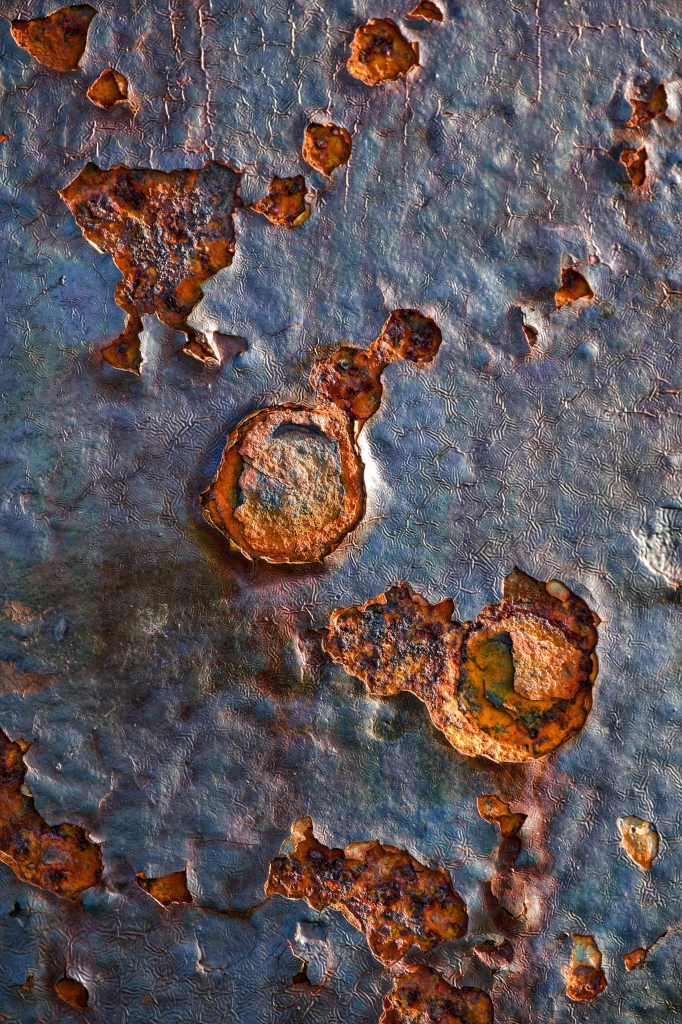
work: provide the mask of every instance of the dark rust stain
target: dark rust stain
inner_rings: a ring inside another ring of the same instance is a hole
[[[385,965],[396,963],[413,945],[428,951],[447,939],[459,939],[466,933],[468,922],[465,904],[452,886],[449,874],[442,868],[428,869],[404,851],[372,841],[356,843],[343,850],[325,847],[314,836],[311,818],[305,817],[292,824],[291,837],[283,844],[281,854],[271,862],[266,888],[267,896],[279,894],[291,899],[305,899],[312,908],[319,910],[329,907],[340,910],[351,924],[366,935],[372,953]]]
[[[88,990],[84,984],[77,980],[69,977],[65,977],[55,983],[54,988],[60,999],[72,1006],[78,1009],[86,1009],[88,1006],[89,995]]]
[[[641,947],[623,955],[622,958],[628,971],[643,967],[649,952],[649,947]]]
[[[124,75],[109,67],[93,82],[87,91],[88,98],[96,105],[106,110],[111,110],[115,105],[128,101],[128,82]]]
[[[310,210],[306,202],[307,189],[303,174],[292,177],[281,178],[274,176],[268,186],[268,195],[252,206],[255,211],[265,216],[273,223],[279,226],[296,227],[303,223],[309,216]]]
[[[241,172],[220,161],[210,161],[198,170],[182,169],[167,172],[119,165],[104,171],[89,162],[61,194],[87,239],[99,250],[111,253],[124,278],[116,287],[115,300],[127,315],[124,333],[102,351],[102,357],[114,367],[139,373],[141,361],[139,334],[142,327],[141,315],[155,313],[163,323],[186,334],[187,340],[182,350],[203,362],[217,361],[217,353],[206,336],[187,325],[187,318],[202,297],[201,284],[232,262],[235,249],[234,212],[242,206],[239,194]]]
[[[561,278],[562,282],[561,286],[555,293],[555,300],[557,309],[570,302],[576,301],[581,298],[592,298],[594,293],[583,274],[576,270],[574,266],[570,266],[562,269]]]
[[[607,984],[606,977],[601,967],[602,956],[592,936],[574,935],[573,942],[572,961],[566,973],[566,991],[569,998],[576,1001],[592,1000],[606,988]]]
[[[645,81],[634,85],[628,99],[633,112],[630,118],[626,123],[626,127],[639,127],[656,118],[666,114],[668,104],[666,90],[664,84]]]
[[[439,1024],[494,1024],[494,1008],[490,997],[480,989],[469,987],[455,987],[446,982],[435,970],[423,965],[409,967],[405,973],[397,977],[392,989],[383,1000],[384,1011],[379,1024],[425,1024],[430,1021]]]
[[[11,22],[11,33],[18,45],[25,49],[41,63],[54,70],[61,71],[76,70],[86,46],[89,25],[98,10],[87,4],[62,7],[46,17],[28,20],[20,19]]]
[[[137,872],[135,880],[137,885],[163,906],[167,907],[174,903],[179,904],[187,904],[192,903],[192,897],[187,887],[186,880],[186,869],[155,878],[146,878],[142,872]]]
[[[347,62],[347,68],[352,75],[368,85],[373,86],[400,78],[419,65],[419,51],[418,44],[409,42],[392,19],[379,19],[371,18],[368,23],[358,28],[351,43],[351,55]]]
[[[647,151],[645,145],[638,148],[624,148],[620,154],[619,160],[625,167],[633,185],[639,188],[643,186],[646,178],[646,163],[648,159]]]
[[[314,168],[329,177],[337,167],[348,162],[351,154],[352,144],[350,135],[346,129],[333,123],[321,124],[312,122],[305,128],[302,152],[303,159]]]
[[[406,20],[421,20],[443,22],[443,14],[440,8],[431,0],[419,0],[416,6],[404,16]]]
[[[11,742],[0,729],[0,858],[13,869],[19,878],[64,898],[74,900],[86,889],[97,884],[102,876],[102,860],[99,846],[90,840],[86,831],[79,826],[67,823],[51,826],[47,824],[35,808],[33,797],[28,795],[25,785],[26,768],[23,758],[25,747],[19,742]]]

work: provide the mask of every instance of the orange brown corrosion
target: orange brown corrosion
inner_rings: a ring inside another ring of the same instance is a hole
[[[66,823],[53,826],[48,825],[35,808],[33,797],[28,795],[25,785],[26,767],[22,756],[27,746],[9,740],[0,730],[0,859],[10,866],[20,879],[68,899],[74,900],[85,890],[98,883],[102,874],[102,861],[99,846],[90,840],[86,831],[79,826]]]
[[[498,827],[502,836],[513,836],[518,832],[528,817],[522,813],[513,813],[509,806],[494,795],[485,795],[477,799],[477,807],[482,818]]]
[[[177,871],[157,878],[147,878],[140,871],[136,876],[136,884],[163,906],[167,907],[173,903],[182,904],[192,903],[192,897],[187,887],[186,880],[186,870]]]
[[[555,294],[555,300],[557,309],[568,303],[581,298],[592,298],[594,293],[584,276],[572,266],[562,269],[562,284]]]
[[[333,123],[321,124],[312,122],[305,128],[302,152],[303,159],[315,169],[329,177],[337,167],[348,162],[351,154],[352,144],[350,135],[346,129]]]
[[[26,50],[42,64],[54,70],[61,71],[76,70],[86,46],[90,22],[97,13],[96,9],[87,4],[63,7],[46,17],[27,20],[19,19],[11,22],[11,33],[18,45]]]
[[[629,815],[624,817],[620,817],[617,822],[621,837],[621,844],[633,862],[643,870],[650,870],[653,860],[658,855],[659,841],[658,833],[653,823],[634,815]]]
[[[155,313],[165,325],[183,332],[188,337],[182,351],[206,363],[218,357],[207,337],[187,325],[187,318],[202,297],[201,284],[232,261],[235,249],[234,212],[242,206],[239,194],[241,173],[221,161],[209,161],[199,170],[181,169],[168,172],[120,165],[104,170],[89,162],[61,194],[88,241],[101,251],[109,252],[124,276],[117,286],[114,298],[127,315],[124,333],[102,351],[102,357],[114,367],[139,373],[141,359],[139,334],[142,328],[141,315]]]
[[[307,189],[303,175],[287,178],[273,177],[268,187],[268,194],[252,207],[255,211],[264,215],[273,223],[279,226],[296,227],[303,223],[309,216],[310,210],[306,202]]]
[[[393,81],[405,75],[413,68],[419,66],[419,51],[418,44],[409,42],[392,19],[373,19],[366,24],[358,28],[351,43],[351,55],[347,62],[347,68],[352,75],[372,87],[387,81]]]
[[[666,114],[668,104],[665,86],[661,83],[647,82],[634,87],[633,91],[628,99],[633,111],[630,119],[625,123],[629,127],[639,127],[655,118]]]
[[[128,98],[128,81],[124,76],[112,68],[108,68],[93,82],[87,91],[87,95],[91,102],[105,110],[109,110],[118,104],[125,102]]]
[[[434,357],[441,342],[441,332],[433,320],[414,310],[392,311],[380,335],[367,350],[346,346],[315,360],[310,377],[318,399],[316,406],[283,405],[264,408],[246,417],[229,435],[216,478],[200,498],[206,519],[229,538],[230,542],[246,556],[278,563],[301,563],[319,560],[330,554],[363,518],[366,500],[363,463],[357,444],[358,433],[365,421],[378,409],[382,397],[381,373],[390,362],[405,358],[424,365]]]
[[[67,977],[55,982],[54,989],[61,1000],[78,1009],[86,1009],[88,1005],[89,994],[87,988],[80,981]]]
[[[405,20],[421,20],[443,22],[443,14],[440,8],[430,0],[420,0],[415,8],[405,15]]]
[[[320,910],[329,907],[340,910],[348,921],[366,935],[372,954],[385,965],[394,964],[414,945],[426,951],[448,939],[459,939],[466,933],[468,921],[465,903],[453,888],[448,873],[442,868],[428,869],[404,851],[372,841],[356,843],[344,849],[327,848],[314,837],[311,819],[305,816],[292,825],[291,836],[283,845],[280,855],[271,862],[266,888],[267,896],[279,894],[291,899],[305,899],[313,909]]]
[[[623,955],[622,958],[625,964],[626,970],[631,971],[637,968],[643,967],[649,952],[649,947],[641,947]]]
[[[494,1008],[490,997],[480,989],[469,987],[457,988],[447,983],[435,970],[423,965],[410,967],[396,979],[393,988],[384,999],[384,1012],[378,1024],[426,1024],[431,1021],[440,1024],[494,1024]]]
[[[572,962],[566,973],[566,991],[569,998],[576,1001],[591,1000],[601,993],[607,986],[606,977],[601,967],[602,956],[592,936],[573,935],[573,941]]]
[[[462,754],[500,761],[525,761],[547,755],[581,730],[592,706],[592,687],[597,672],[596,647],[598,617],[562,583],[554,579],[544,584],[516,568],[505,578],[503,601],[485,608],[475,621],[462,624],[452,620],[454,604],[449,598],[433,606],[404,583],[362,605],[334,611],[322,647],[345,670],[363,680],[373,696],[390,697],[405,689],[425,702],[433,723]]]
[[[646,177],[646,163],[648,159],[648,154],[644,145],[637,149],[633,148],[624,148],[620,154],[619,160],[625,167],[632,183],[636,187],[643,187]]]

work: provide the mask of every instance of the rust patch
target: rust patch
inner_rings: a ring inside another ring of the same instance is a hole
[[[405,75],[413,68],[419,66],[419,51],[418,44],[409,42],[392,19],[379,19],[371,18],[368,23],[358,28],[351,43],[351,55],[347,62],[347,68],[352,75],[372,87],[387,81],[393,81]]]
[[[99,846],[90,840],[86,831],[79,826],[65,823],[54,826],[48,825],[35,808],[33,797],[29,795],[25,785],[26,767],[23,760],[24,747],[18,742],[11,742],[0,729],[0,859],[10,866],[22,880],[71,900],[75,899],[86,889],[96,884],[101,878],[102,864]]]
[[[583,274],[576,270],[574,265],[562,269],[561,276],[562,282],[561,286],[555,293],[555,300],[557,309],[570,302],[576,301],[581,298],[592,298],[594,294],[592,289]]]
[[[89,25],[98,10],[87,4],[62,7],[46,17],[28,20],[18,19],[11,22],[11,33],[18,45],[26,50],[42,64],[54,70],[61,71],[76,70],[86,46]]]
[[[602,956],[592,936],[573,935],[573,941],[572,962],[566,973],[566,990],[569,998],[576,1001],[589,1000],[593,999],[603,991],[607,985],[606,977],[601,967]]]
[[[646,163],[648,159],[647,151],[645,145],[637,149],[633,148],[624,148],[621,152],[619,160],[625,167],[633,185],[638,188],[643,186],[646,178]]]
[[[646,947],[644,948],[638,948],[630,952],[623,955],[622,958],[628,971],[631,971],[637,968],[643,967],[650,949]]]
[[[621,844],[631,860],[643,870],[649,870],[655,857],[658,855],[659,841],[658,833],[653,823],[633,815],[618,818],[617,823],[621,837]]]
[[[192,904],[192,897],[187,887],[186,880],[186,870],[177,871],[157,878],[146,878],[142,872],[137,873],[135,879],[137,885],[163,906],[167,907],[173,903],[182,904]]]
[[[312,122],[305,128],[302,152],[303,159],[315,169],[329,177],[337,167],[348,162],[351,154],[352,144],[350,135],[346,129],[333,123],[321,124]]]
[[[278,857],[272,861],[265,889],[268,896],[279,894],[291,899],[305,899],[312,908],[318,910],[330,907],[341,911],[349,922],[366,935],[372,954],[385,965],[393,964],[415,945],[426,952],[447,939],[459,939],[466,933],[468,922],[465,904],[452,886],[449,874],[442,868],[428,869],[404,851],[372,841],[356,843],[343,850],[325,847],[314,836],[311,818],[305,816],[294,823]]]
[[[79,981],[69,977],[65,977],[54,984],[54,989],[61,1000],[78,1009],[86,1009],[88,1006],[89,993],[87,987]]]
[[[665,115],[667,110],[667,96],[665,86],[661,83],[657,84],[651,81],[636,84],[627,99],[632,108],[633,112],[630,118],[626,123],[626,127],[639,127],[657,117]]]
[[[484,795],[476,800],[479,813],[484,820],[497,826],[502,836],[512,836],[518,832],[526,820],[527,816],[521,813],[513,813],[508,805],[503,802],[495,795]]]
[[[421,20],[443,22],[443,14],[440,8],[431,0],[420,0],[417,4],[411,11],[404,15],[405,20]]]
[[[128,82],[124,75],[109,67],[93,82],[87,91],[87,95],[92,103],[108,111],[118,104],[128,101]]]
[[[398,976],[391,991],[386,996],[383,1003],[384,1011],[379,1024],[421,1024],[425,1022],[437,1022],[441,1024],[494,1024],[494,1008],[490,997],[480,989],[469,987],[457,988],[447,983],[435,970],[423,965],[409,967],[405,974]]]
[[[168,172],[119,165],[102,171],[92,162],[60,193],[89,242],[101,251],[110,252],[125,278],[116,287],[115,300],[128,316],[123,334],[103,350],[102,357],[116,368],[138,372],[141,362],[139,334],[142,327],[141,314],[155,313],[165,325],[183,332],[187,338],[183,351],[205,362],[217,360],[217,354],[206,336],[187,325],[187,318],[202,297],[201,284],[219,270],[231,264],[235,249],[234,213],[241,205],[239,194],[241,173],[221,161],[209,161],[199,170],[181,169]]]
[[[268,195],[252,206],[255,211],[265,216],[273,223],[280,226],[295,227],[303,223],[309,216],[310,210],[306,202],[307,189],[303,174],[292,177],[282,178],[274,176],[268,186]]]
[[[504,761],[522,761],[543,757],[582,729],[592,704],[591,692],[598,665],[594,653],[599,619],[586,604],[559,581],[540,582],[515,568],[505,579],[503,601],[483,610],[475,622],[462,624],[452,621],[453,603],[449,599],[433,606],[403,583],[363,605],[334,611],[322,649],[365,683],[373,695],[389,696],[406,689],[424,701],[434,724],[461,753]]]
[[[12,693],[39,693],[53,685],[57,682],[59,676],[21,671],[13,662],[5,661],[0,661],[0,695]]]
[[[261,409],[247,417],[229,434],[216,477],[199,498],[207,520],[227,536],[232,544],[246,556],[276,563],[303,563],[319,560],[330,554],[362,519],[365,509],[364,468],[356,440],[363,423],[378,409],[382,394],[381,374],[388,362],[407,357],[420,364],[431,361],[441,341],[440,331],[433,321],[414,310],[393,311],[378,339],[365,351],[347,345],[315,361],[309,378],[319,397],[316,406],[282,405]],[[394,325],[387,335],[387,325]]]

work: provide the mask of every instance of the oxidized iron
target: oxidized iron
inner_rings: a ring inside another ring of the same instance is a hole
[[[281,178],[274,176],[268,186],[268,194],[252,206],[253,210],[265,216],[273,223],[279,226],[294,227],[301,225],[310,216],[310,210],[306,202],[307,189],[303,174],[292,177]]]
[[[405,973],[397,977],[392,989],[384,999],[384,1010],[379,1024],[457,1024],[494,1024],[494,1008],[490,997],[480,989],[472,987],[456,987],[449,984],[434,970],[426,965],[410,966]]]
[[[110,110],[117,105],[128,101],[128,82],[124,75],[112,68],[108,68],[91,84],[87,91],[88,98],[96,105],[105,110]]]
[[[99,12],[89,4],[67,6],[59,9],[48,16],[29,20],[18,19],[11,22],[11,33],[18,45],[25,49],[41,63],[54,70],[61,71],[76,70],[86,47],[89,25],[93,18]]]
[[[187,904],[192,903],[192,897],[187,887],[186,880],[186,870],[177,871],[157,878],[146,878],[142,872],[137,873],[135,879],[137,885],[163,906],[167,907],[172,904]]]
[[[319,172],[331,177],[333,171],[339,166],[348,162],[351,154],[352,144],[351,137],[346,129],[333,123],[321,124],[312,122],[305,128],[302,152],[303,159]]]
[[[421,20],[443,22],[443,14],[440,8],[431,0],[419,0],[416,6],[411,11],[404,15],[405,20]]]
[[[566,992],[569,998],[575,1001],[592,1000],[606,988],[607,980],[601,966],[602,962],[602,955],[593,936],[573,935],[572,961],[566,972]]]
[[[368,23],[358,28],[351,43],[351,55],[346,64],[351,74],[368,85],[373,86],[402,77],[419,65],[419,44],[409,42],[392,19],[379,19],[371,18]]]

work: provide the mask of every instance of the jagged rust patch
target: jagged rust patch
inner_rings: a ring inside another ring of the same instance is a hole
[[[443,14],[440,8],[431,0],[419,0],[419,2],[411,11],[404,15],[405,20],[421,20],[443,22]]]
[[[0,729],[0,859],[10,866],[20,879],[72,901],[100,880],[102,873],[101,849],[88,838],[88,834],[81,826],[65,823],[54,826],[48,825],[35,808],[33,797],[27,794],[25,784],[26,768],[23,758],[26,747],[19,742],[11,742]]]
[[[564,305],[582,298],[592,298],[594,294],[593,291],[584,275],[577,270],[572,265],[562,269],[561,276],[562,283],[560,288],[555,293],[555,299],[557,310]]]
[[[265,889],[268,896],[279,894],[291,899],[305,899],[312,908],[318,910],[330,907],[341,911],[349,922],[365,934],[372,952],[383,964],[396,963],[413,945],[427,951],[447,939],[459,939],[466,933],[468,922],[465,904],[452,886],[449,874],[442,868],[428,869],[404,851],[372,841],[352,844],[344,850],[325,847],[314,836],[311,818],[305,817],[295,822],[279,856],[272,861]]]
[[[649,947],[641,947],[623,955],[622,958],[625,964],[626,970],[631,971],[635,969],[643,967],[649,952]]]
[[[495,795],[490,794],[482,796],[477,799],[477,805],[479,813],[484,820],[497,826],[502,836],[509,836],[516,835],[528,817],[522,813],[515,813],[511,811],[510,807]]]
[[[281,178],[274,176],[268,186],[268,195],[252,206],[255,211],[265,216],[273,223],[279,226],[296,227],[303,223],[309,216],[310,210],[306,202],[307,189],[303,174],[292,177]]]
[[[490,997],[482,990],[472,987],[455,987],[446,982],[435,970],[423,965],[408,967],[405,974],[398,976],[391,991],[386,996],[383,1003],[384,1011],[379,1024],[425,1024],[432,1021],[441,1024],[494,1024],[494,1008]]]
[[[358,28],[351,43],[351,55],[347,62],[347,68],[352,75],[368,85],[373,86],[402,77],[415,67],[419,67],[419,51],[418,44],[409,42],[392,19],[372,19]]]
[[[351,136],[346,129],[333,123],[321,124],[312,122],[305,128],[302,152],[303,159],[315,169],[329,177],[337,167],[348,162],[351,154],[352,146]]]
[[[664,84],[646,81],[634,85],[628,99],[633,112],[630,118],[626,123],[626,127],[639,127],[656,118],[666,114],[668,104],[666,90]]]
[[[173,903],[182,904],[192,903],[192,897],[187,887],[186,878],[186,869],[155,878],[146,878],[142,872],[137,873],[135,879],[137,885],[163,906],[167,907]]]
[[[649,870],[655,857],[658,855],[659,841],[658,833],[653,823],[634,815],[627,816],[618,818],[617,823],[621,837],[621,844],[631,860],[643,870]]]
[[[54,989],[59,998],[68,1004],[78,1009],[86,1009],[89,1004],[89,995],[87,987],[78,980],[69,977],[65,977],[55,983]]]
[[[640,188],[644,185],[646,177],[646,163],[648,159],[647,151],[645,145],[638,148],[625,148],[620,152],[619,160],[625,167],[632,183],[636,187]]]
[[[598,665],[594,653],[599,618],[560,581],[539,582],[516,568],[504,579],[504,600],[483,610],[475,622],[462,624],[452,621],[453,603],[449,599],[433,606],[403,583],[363,605],[334,611],[323,648],[332,658],[365,682],[372,695],[389,696],[406,689],[424,701],[434,722],[458,751],[471,756],[485,756],[497,761],[525,761],[550,753],[583,727],[592,703],[591,692]]]
[[[86,47],[89,24],[98,11],[88,4],[62,7],[45,17],[28,20],[20,19],[11,21],[11,33],[18,45],[25,49],[41,63],[54,70],[61,71],[76,70]]]
[[[414,310],[396,310],[390,315],[379,338],[365,351],[346,345],[315,361],[309,378],[319,397],[316,406],[282,405],[259,410],[242,421],[229,435],[217,475],[200,499],[206,519],[229,538],[232,544],[246,556],[278,563],[301,563],[324,559],[361,520],[365,510],[364,468],[356,439],[363,423],[378,409],[382,394],[381,374],[388,363],[404,357],[423,364],[433,359],[441,340],[441,332],[431,319]]]
[[[576,1001],[591,1000],[601,993],[607,986],[606,977],[601,967],[602,955],[597,946],[593,936],[573,935],[573,947],[571,964],[566,973],[566,991],[569,998]]]
[[[91,102],[105,110],[109,110],[118,104],[128,101],[128,82],[126,77],[112,68],[108,68],[92,83],[87,91],[87,95]]]
[[[101,352],[104,359],[117,368],[139,372],[141,361],[139,334],[142,327],[141,314],[155,313],[163,323],[186,334],[187,340],[182,350],[205,363],[217,359],[217,353],[206,336],[187,325],[187,318],[202,297],[201,284],[232,262],[235,249],[234,213],[241,205],[239,194],[241,173],[221,161],[208,161],[200,170],[180,169],[166,172],[144,168],[129,168],[121,164],[104,171],[89,162],[61,194],[88,241],[101,251],[109,252],[125,277],[116,287],[115,300],[128,316],[123,334]]]

